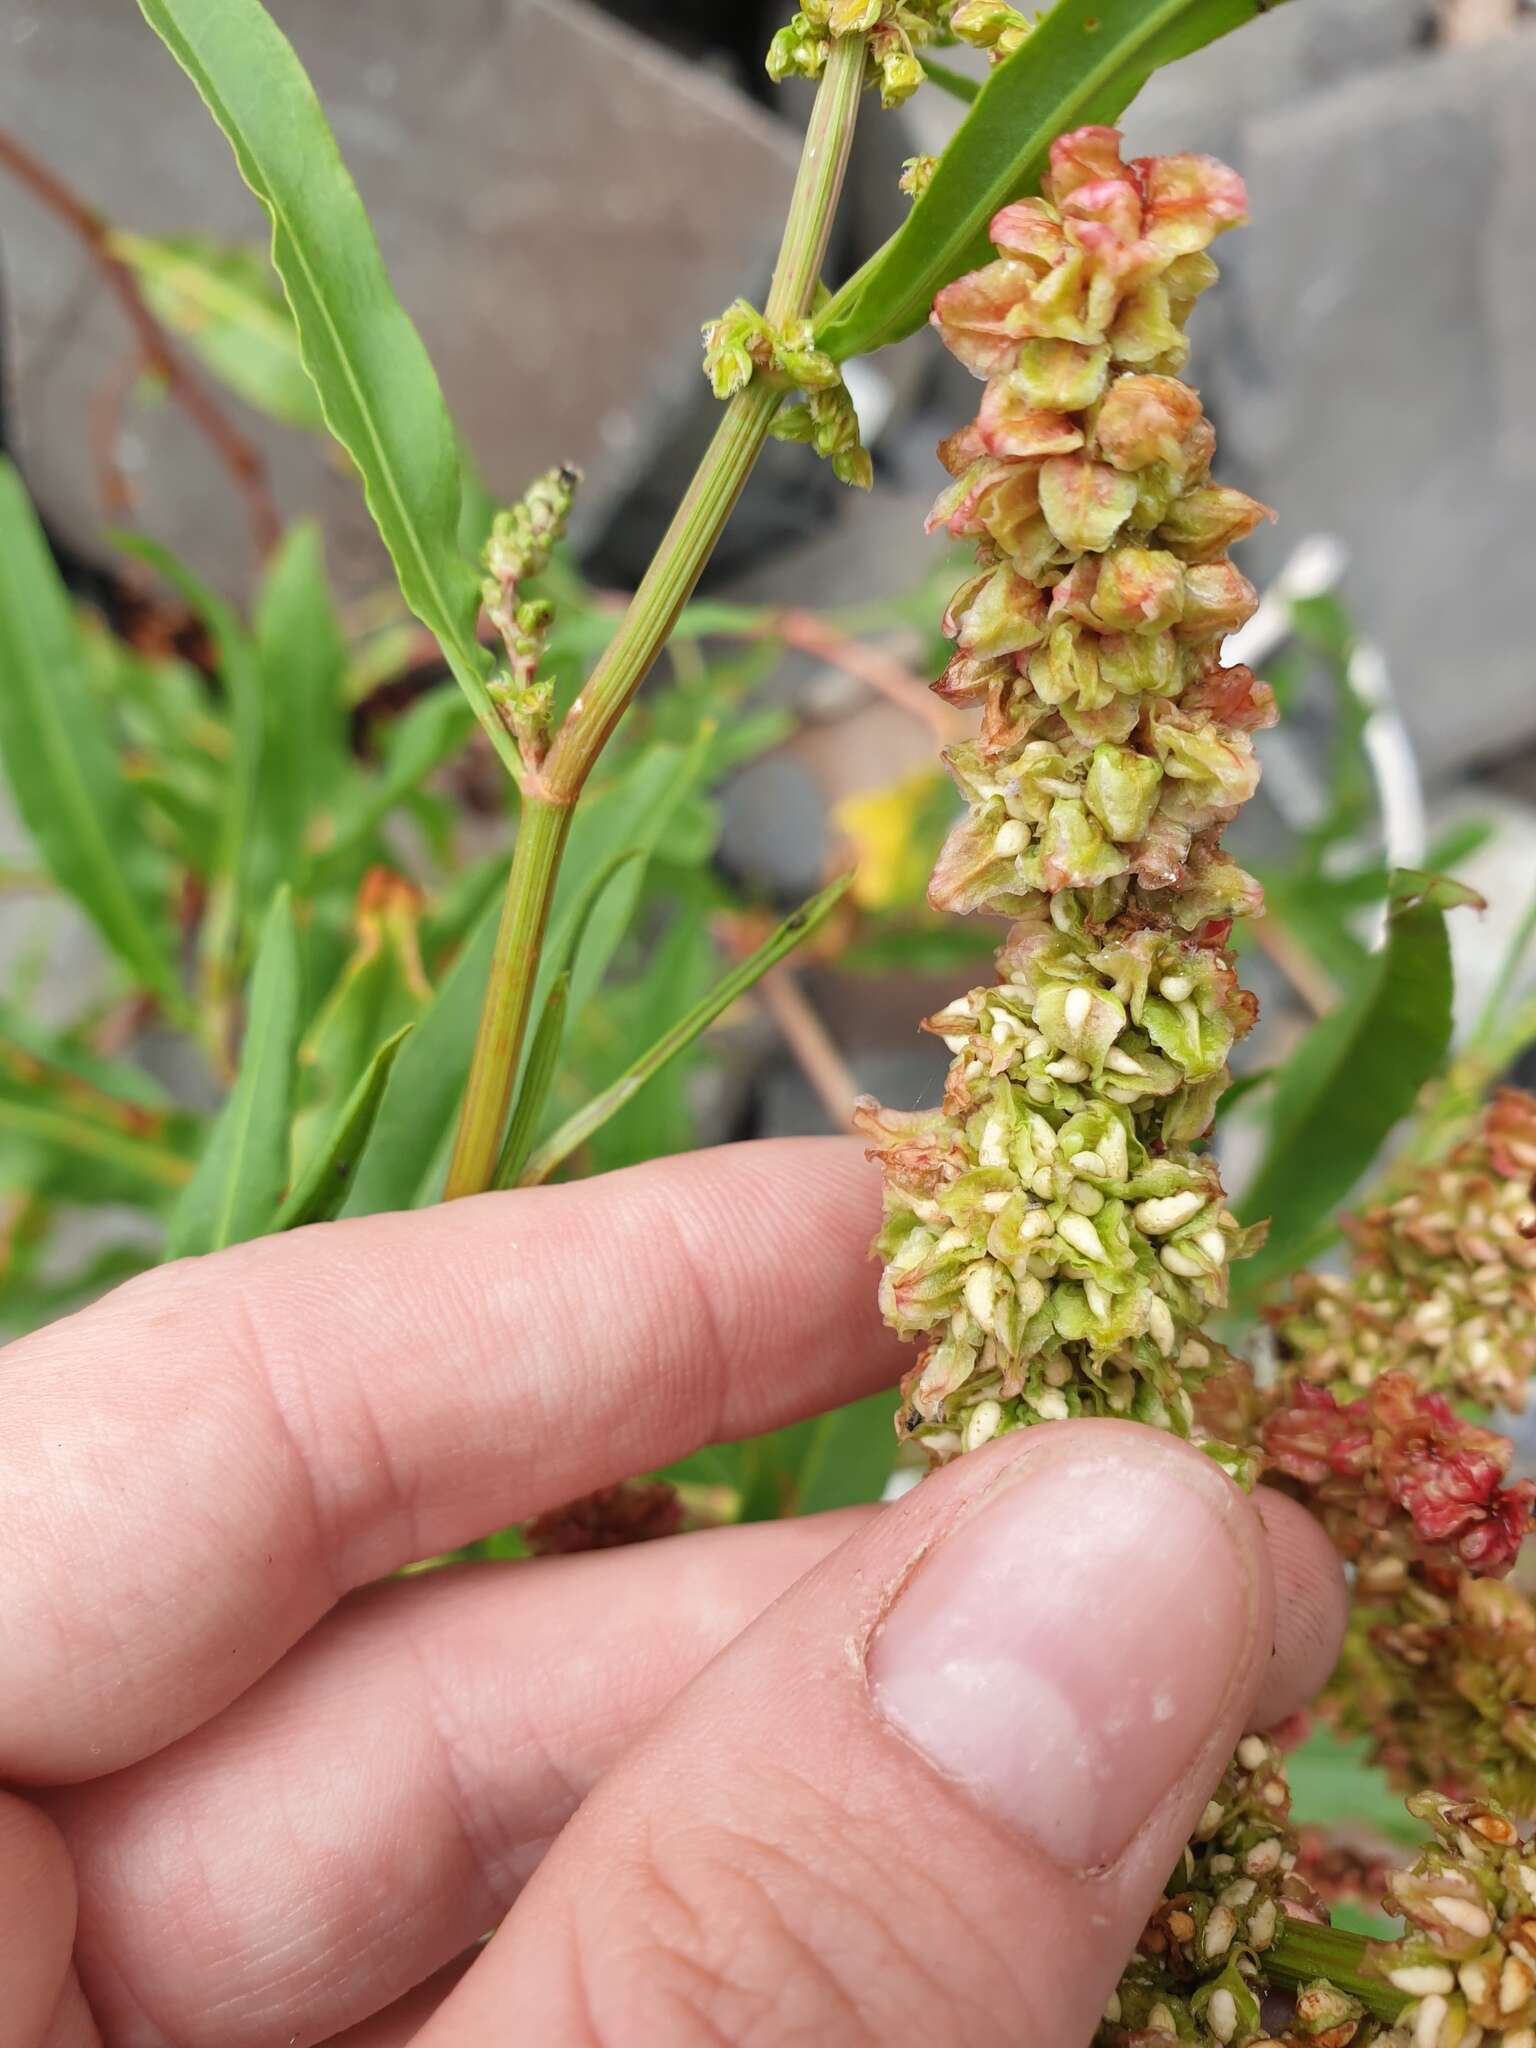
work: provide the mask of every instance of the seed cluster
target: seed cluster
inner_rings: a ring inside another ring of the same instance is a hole
[[[1303,1855],[1276,1746],[1246,1736],[1168,1885],[1098,2029],[1097,2048],[1536,2048],[1536,1850],[1497,1806],[1449,1803],[1446,1787],[1536,1812],[1536,1610],[1504,1579],[1529,1528],[1536,1486],[1508,1478],[1510,1445],[1451,1404],[1519,1405],[1536,1364],[1536,1101],[1505,1091],[1450,1156],[1347,1226],[1354,1256],[1346,1277],[1301,1276],[1274,1315],[1280,1369],[1264,1387],[1201,1328],[1226,1303],[1228,1267],[1258,1242],[1227,1207],[1215,1162],[1201,1146],[1253,1007],[1226,946],[1234,919],[1261,907],[1258,886],[1221,851],[1221,833],[1257,782],[1253,735],[1275,715],[1268,688],[1220,652],[1257,600],[1225,553],[1266,510],[1209,477],[1214,437],[1182,369],[1188,311],[1215,276],[1208,245],[1247,212],[1241,180],[1208,157],[1122,160],[1115,131],[1089,127],[1057,140],[1041,197],[1004,207],[990,225],[997,259],[940,292],[932,318],[949,348],[986,383],[977,418],[940,447],[951,476],[930,525],[977,542],[977,564],[944,619],[956,647],[937,691],[980,712],[978,735],[945,757],[967,808],[942,849],[929,892],[935,907],[1011,919],[992,985],[972,989],[927,1021],[953,1055],[941,1107],[907,1114],[864,1101],[859,1119],[885,1174],[881,1301],[890,1324],[925,1347],[904,1383],[900,1428],[939,1462],[1019,1427],[1081,1415],[1128,1415],[1198,1441],[1245,1485],[1264,1470],[1310,1503],[1355,1571],[1354,1621],[1328,1710],[1370,1739],[1438,1837],[1413,1870],[1387,1880],[1407,1936],[1369,1949],[1369,1966],[1298,1986],[1281,1953],[1292,1921],[1327,1918],[1309,1869],[1339,1894],[1380,1879],[1360,1860]],[[974,41],[1025,25],[981,1],[964,11]]]
[[[955,1054],[941,1109],[907,1115],[864,1103],[860,1121],[886,1171],[883,1309],[899,1332],[931,1340],[904,1386],[904,1428],[940,1459],[1031,1422],[1087,1413],[1130,1416],[1191,1435],[1191,1393],[1226,1357],[1198,1328],[1227,1298],[1227,1266],[1256,1243],[1227,1208],[1214,1160],[1197,1148],[1227,1077],[1227,1053],[1255,1016],[1224,945],[1235,917],[1258,906],[1257,885],[1220,851],[1220,830],[1256,785],[1252,733],[1274,717],[1268,688],[1220,659],[1221,638],[1253,611],[1254,591],[1224,555],[1265,513],[1252,498],[1209,481],[1214,437],[1195,392],[1175,376],[1188,354],[1183,321],[1216,272],[1206,248],[1247,212],[1241,180],[1214,160],[1193,155],[1122,162],[1115,131],[1090,127],[1056,142],[1043,196],[1004,207],[990,225],[998,260],[940,292],[932,318],[948,347],[986,382],[978,417],[940,448],[953,477],[929,523],[977,542],[978,570],[956,593],[945,621],[958,649],[936,688],[953,703],[982,706],[981,733],[946,757],[968,808],[941,852],[930,893],[936,907],[1013,917],[993,987],[973,989],[928,1022]]]

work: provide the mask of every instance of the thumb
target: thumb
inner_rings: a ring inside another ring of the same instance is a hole
[[[1277,1501],[1278,1550],[1252,1506],[1202,1454],[1138,1425],[1089,1421],[1027,1431],[965,1458],[880,1515],[793,1588],[701,1675],[591,1796],[561,1837],[493,1945],[420,2038],[422,2048],[482,2048],[516,2011],[519,2039],[555,2043],[756,2044],[958,2044],[1085,2045],[1188,1835],[1273,1673],[1277,1568],[1313,1589],[1295,1638],[1313,1669],[1284,1679],[1273,1705],[1287,1711],[1337,1647],[1343,1597],[1321,1533]]]

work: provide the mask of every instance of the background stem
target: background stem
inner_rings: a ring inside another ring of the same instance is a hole
[[[526,780],[514,859],[444,1196],[445,1200],[491,1187],[526,1030],[554,888],[571,812],[602,749],[640,686],[697,583],[759,454],[783,393],[758,375],[731,399],[691,484],[609,645],[567,713],[541,770]],[[818,88],[764,314],[776,326],[808,314],[817,285],[851,146],[865,62],[865,37],[835,38]]]

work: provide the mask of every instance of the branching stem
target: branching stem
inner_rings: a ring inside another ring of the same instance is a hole
[[[694,588],[757,459],[782,393],[760,375],[731,399],[694,478],[609,645],[566,715],[540,771],[525,778],[517,841],[470,1073],[445,1188],[445,1200],[491,1187],[528,1024],[537,972],[571,812],[594,765],[664,644]],[[834,39],[806,133],[786,225],[765,308],[770,327],[804,316],[811,308],[851,147],[865,60],[865,37],[858,35]]]
[[[0,129],[0,166],[11,172],[35,198],[69,226],[89,250],[134,331],[143,368],[162,380],[171,399],[178,405],[230,473],[243,498],[256,549],[263,559],[275,545],[281,531],[261,452],[230,421],[178,357],[145,300],[132,270],[114,250],[107,221],[9,134]],[[124,489],[114,463],[104,465],[113,499]],[[116,516],[123,508],[119,501],[107,508]]]

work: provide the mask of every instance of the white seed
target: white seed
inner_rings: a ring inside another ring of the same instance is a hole
[[[1197,1190],[1189,1189],[1161,1198],[1147,1198],[1135,1204],[1132,1213],[1137,1225],[1149,1235],[1167,1234],[1193,1218],[1205,1204],[1205,1197]]]
[[[1504,1963],[1500,1978],[1499,1995],[1500,2013],[1511,2014],[1525,2004],[1536,1984],[1530,1966],[1517,1956],[1509,1956]]]
[[[1050,1167],[1040,1167],[1032,1176],[1030,1184],[1034,1192],[1043,1200],[1051,1199],[1055,1191],[1055,1177]]]
[[[1159,983],[1159,992],[1164,999],[1171,1003],[1178,1004],[1188,999],[1193,991],[1194,983],[1190,976],[1179,974],[1164,976]]]
[[[1148,1330],[1160,1354],[1165,1358],[1172,1356],[1177,1341],[1176,1330],[1171,1312],[1161,1297],[1155,1295],[1150,1298],[1148,1309]]]
[[[1167,2006],[1160,2002],[1151,2008],[1147,2015],[1146,2028],[1153,2033],[1162,2032],[1176,2036],[1176,2025],[1171,2012]]]
[[[984,1330],[991,1334],[994,1330],[996,1299],[996,1269],[990,1260],[982,1259],[969,1269],[964,1284],[964,1297],[967,1308]]]
[[[966,1050],[969,1043],[968,1037],[963,1034],[945,1034],[942,1041],[951,1054],[958,1054]]]
[[[1113,1122],[1098,1143],[1097,1150],[1104,1163],[1105,1177],[1115,1181],[1123,1181],[1129,1172],[1128,1141],[1124,1130],[1118,1122]]]
[[[1271,1873],[1278,1867],[1282,1854],[1282,1843],[1279,1837],[1270,1837],[1254,1845],[1244,1856],[1244,1867],[1252,1876],[1257,1877]]]
[[[1094,1006],[1091,992],[1083,986],[1073,986],[1066,995],[1064,1006],[1064,1016],[1068,1028],[1075,1033],[1081,1033],[1091,1018]]]
[[[1523,2027],[1517,2030],[1503,2034],[1501,2038],[1501,2048],[1536,2048],[1536,2029]]]
[[[1226,1953],[1237,1931],[1236,1916],[1229,1907],[1218,1905],[1212,1911],[1207,1921],[1203,1938],[1203,1948],[1206,1959],[1214,1959]]]
[[[975,1404],[966,1417],[962,1434],[963,1450],[972,1451],[989,1441],[997,1432],[1003,1417],[1002,1405],[994,1399],[987,1399]]]
[[[1415,2015],[1413,2040],[1415,2048],[1439,2048],[1441,2032],[1449,2011],[1446,1999],[1437,1993],[1424,1998]],[[1393,1973],[1392,1980],[1396,1985],[1399,1975],[1446,1975],[1427,1967],[1418,1971],[1409,1970]],[[1399,1984],[1398,1989],[1407,1988]]]
[[[1105,1200],[1103,1194],[1088,1181],[1076,1180],[1069,1187],[1067,1199],[1071,1207],[1080,1214],[1091,1217],[1104,1208]]]
[[[1024,1276],[1016,1281],[1015,1290],[1016,1299],[1020,1312],[1026,1319],[1036,1314],[1043,1305],[1046,1297],[1046,1291],[1042,1280],[1026,1272]]]
[[[1431,1905],[1449,1924],[1476,1938],[1486,1937],[1491,1932],[1492,1922],[1488,1913],[1474,1902],[1452,1895],[1439,1895],[1432,1898]]]
[[[1122,2007],[1118,1992],[1112,1992],[1105,2007],[1103,2016],[1106,2023],[1113,2024],[1118,2023],[1121,2017]]]
[[[1031,1060],[1043,1058],[1051,1051],[1050,1042],[1041,1034],[1036,1033],[1027,1037],[1024,1043],[1025,1058]]]
[[[1389,1982],[1397,1989],[1410,1996],[1429,2000],[1438,1995],[1451,1993],[1455,1987],[1455,1977],[1448,1968],[1439,1965],[1425,1964],[1421,1965],[1406,1965],[1389,1973]]]
[[[1002,1212],[1011,1198],[1007,1190],[995,1190],[981,1196],[981,1207],[988,1213],[996,1215]]]
[[[1089,1078],[1090,1069],[1081,1059],[1068,1055],[1046,1063],[1045,1073],[1067,1084],[1077,1084]]]
[[[1046,1420],[1062,1421],[1068,1418],[1070,1411],[1066,1398],[1059,1390],[1048,1388],[1032,1398],[1032,1404],[1039,1416]]]
[[[1073,1171],[1079,1175],[1095,1177],[1104,1177],[1107,1171],[1105,1162],[1098,1152],[1093,1150],[1086,1150],[1077,1154],[1070,1162]]]
[[[1073,1365],[1064,1355],[1058,1354],[1048,1359],[1042,1369],[1042,1375],[1047,1385],[1059,1388],[1065,1386],[1073,1376]]]
[[[1104,1066],[1111,1071],[1125,1076],[1138,1077],[1144,1076],[1145,1070],[1133,1056],[1116,1045],[1105,1054]]]
[[[1088,1260],[1101,1261],[1105,1255],[1097,1233],[1088,1219],[1070,1211],[1061,1217],[1056,1226],[1056,1234],[1071,1248]]]
[[[1090,1311],[1097,1320],[1106,1321],[1111,1313],[1112,1302],[1107,1292],[1098,1281],[1090,1277],[1084,1281],[1084,1293]]]
[[[1227,1241],[1219,1229],[1211,1228],[1198,1233],[1196,1241],[1199,1247],[1213,1264],[1219,1266],[1225,1263],[1227,1252]]]
[[[1206,1269],[1201,1263],[1173,1246],[1165,1246],[1160,1253],[1160,1263],[1170,1272],[1183,1278],[1198,1278],[1203,1276]]]
[[[1208,1802],[1194,1831],[1195,1839],[1204,1839],[1212,1835],[1221,1824],[1225,1811],[1220,1802],[1213,1798]]]
[[[1049,1103],[1052,1098],[1051,1082],[1042,1075],[1031,1075],[1026,1084],[1026,1091],[1031,1101],[1044,1105]]]
[[[1009,818],[997,831],[994,842],[995,855],[1002,858],[1012,858],[1022,853],[1028,845],[1030,836],[1028,827],[1024,822]]]
[[[1027,1243],[1051,1235],[1054,1226],[1047,1211],[1039,1206],[1027,1210],[1019,1225],[1019,1237]]]
[[[1238,2022],[1238,2010],[1234,1994],[1227,1988],[1221,1985],[1211,1994],[1205,2017],[1210,2030],[1221,2044],[1229,2043],[1235,2038]]]
[[[991,1118],[985,1123],[978,1149],[978,1163],[983,1166],[1003,1166],[1007,1164],[1007,1139],[1005,1129],[1001,1118]]]
[[[1489,1963],[1483,1959],[1473,1959],[1459,1965],[1458,1980],[1465,1994],[1475,2002],[1481,2002],[1489,1996],[1491,1989]]]
[[[1263,1951],[1273,1940],[1277,1925],[1278,1913],[1275,1901],[1266,1899],[1250,1915],[1248,1925],[1248,1940],[1253,1949]]]
[[[1260,1735],[1250,1735],[1243,1738],[1236,1749],[1236,1759],[1243,1770],[1250,1772],[1258,1770],[1268,1760],[1269,1752],[1268,1745]]]

